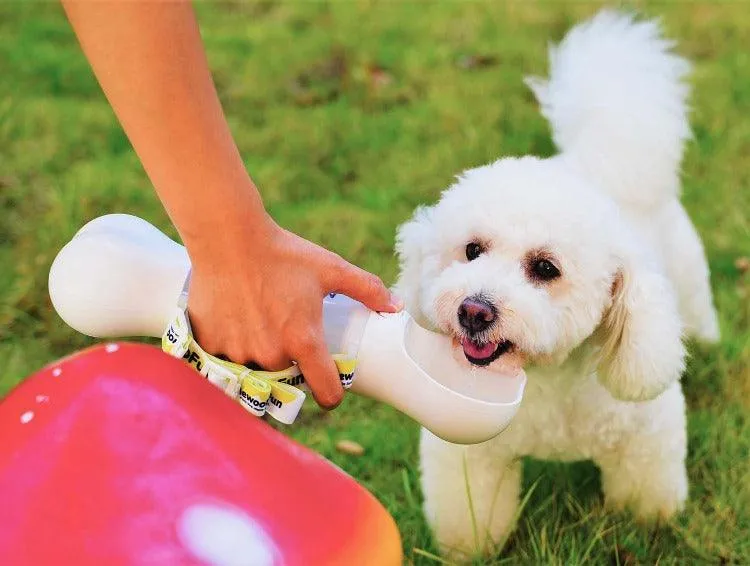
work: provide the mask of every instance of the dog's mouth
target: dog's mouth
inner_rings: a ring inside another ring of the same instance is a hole
[[[461,345],[466,358],[471,364],[479,366],[487,366],[504,354],[513,349],[513,342],[506,340],[499,342],[479,342],[465,336],[461,341]]]

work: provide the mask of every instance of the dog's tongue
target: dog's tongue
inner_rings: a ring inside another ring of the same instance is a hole
[[[487,358],[493,355],[497,348],[497,343],[489,343],[484,345],[480,345],[466,338],[462,339],[462,346],[466,355],[479,360]]]

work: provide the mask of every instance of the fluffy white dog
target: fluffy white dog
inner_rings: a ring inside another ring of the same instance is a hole
[[[690,65],[674,53],[655,22],[639,22],[629,16],[606,11],[573,29],[551,53],[550,79],[528,78],[561,153],[545,160],[535,157],[507,158],[463,173],[433,207],[420,209],[399,231],[398,247],[402,270],[396,287],[419,322],[454,337],[455,354],[466,363],[498,369],[498,380],[509,367],[525,365],[529,381],[522,406],[509,428],[490,442],[467,447],[449,444],[423,430],[421,438],[421,466],[426,515],[443,552],[493,553],[512,530],[518,509],[522,455],[564,461],[591,459],[600,467],[606,503],[613,509],[630,508],[640,520],[668,518],[682,507],[687,497],[685,404],[679,381],[685,362],[684,335],[715,342],[719,335],[702,244],[679,199],[682,147],[690,135],[686,104],[688,88],[683,82]]]

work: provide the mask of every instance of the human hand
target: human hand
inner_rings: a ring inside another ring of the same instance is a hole
[[[342,293],[361,302],[376,312],[396,312],[402,308],[400,301],[391,295],[379,278],[350,264],[337,255],[283,229],[268,219],[259,230],[257,226],[250,232],[241,234],[220,252],[193,254],[188,306],[192,326],[197,340],[206,351],[245,365],[254,364],[266,370],[282,370],[297,362],[318,404],[329,409],[339,404],[343,394],[338,372],[325,343],[322,321],[323,298],[330,292]]]

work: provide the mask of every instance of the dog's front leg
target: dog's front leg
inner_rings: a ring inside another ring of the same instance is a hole
[[[420,449],[425,513],[441,551],[453,559],[468,560],[478,555],[491,556],[500,551],[515,523],[521,480],[521,463],[503,448],[502,440],[497,439],[480,445],[464,446],[447,443],[423,429]]]
[[[667,520],[684,507],[688,492],[688,485],[685,461],[687,450],[686,424],[684,399],[679,385],[676,384],[654,401],[640,404],[638,419],[631,422],[641,422],[640,427],[631,429],[613,449],[593,455],[602,472],[602,485],[607,507],[614,510],[630,509],[638,520],[647,522]]]

